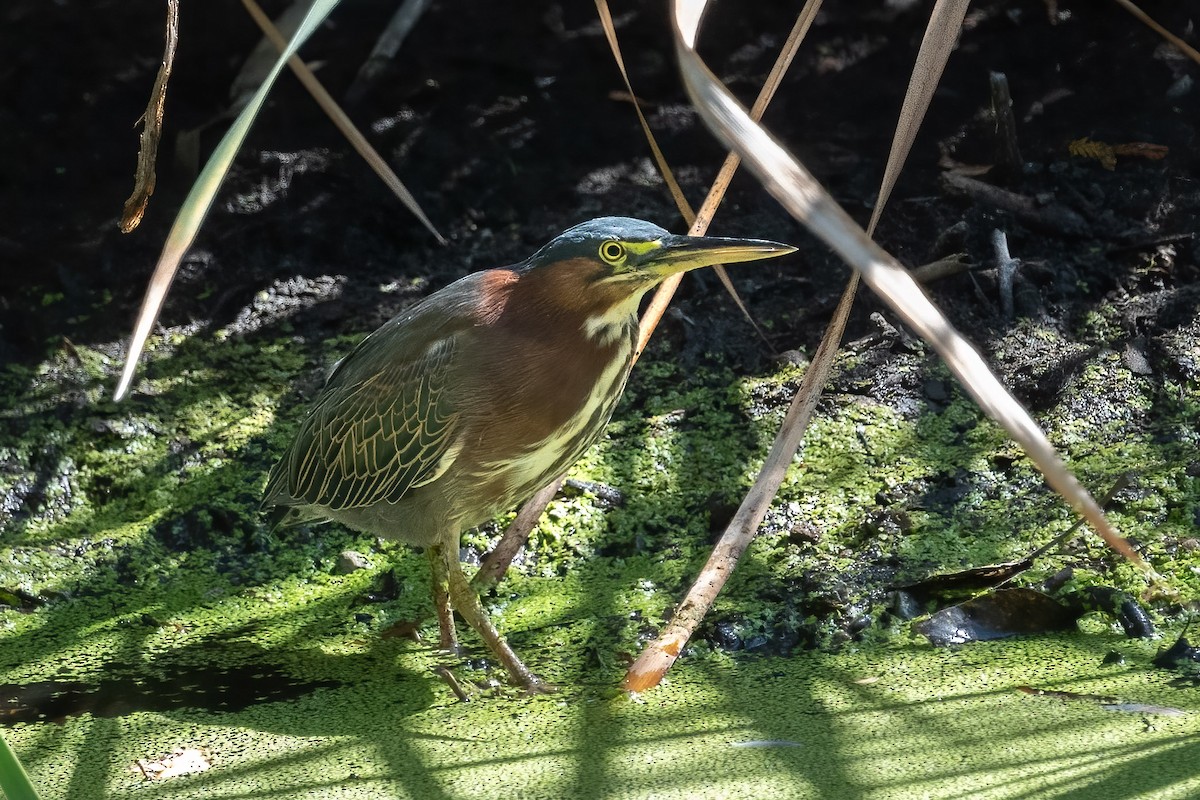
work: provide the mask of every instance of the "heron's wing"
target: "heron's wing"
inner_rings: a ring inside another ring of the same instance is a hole
[[[387,345],[395,343],[387,326],[367,339],[338,366],[287,452],[272,471],[266,492],[265,504],[312,505],[337,510],[366,507],[382,502],[397,503],[408,491],[437,479],[457,456],[458,415],[448,381],[457,341],[453,334],[440,338],[410,359]]]

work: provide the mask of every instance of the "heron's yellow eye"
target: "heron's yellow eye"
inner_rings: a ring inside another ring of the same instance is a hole
[[[602,260],[611,265],[617,265],[623,262],[626,256],[626,249],[620,242],[611,240],[603,243],[599,249],[599,255]]]

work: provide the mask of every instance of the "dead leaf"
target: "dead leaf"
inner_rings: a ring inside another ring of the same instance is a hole
[[[1085,137],[1068,142],[1068,151],[1072,156],[1090,158],[1098,161],[1107,170],[1114,170],[1116,165],[1116,158],[1112,146],[1106,143],[1093,141]]]
[[[207,771],[212,765],[211,760],[203,750],[186,746],[177,749],[170,754],[156,759],[138,759],[132,768],[140,771],[146,780],[159,781]]]
[[[1068,145],[1068,151],[1074,156],[1092,158],[1099,161],[1104,168],[1111,171],[1116,167],[1116,156],[1143,158],[1153,160],[1161,160],[1168,154],[1169,148],[1163,145],[1144,142],[1133,142],[1113,145],[1108,143],[1094,141],[1084,137],[1071,141]]]
[[[997,639],[1020,635],[1067,629],[1073,627],[1081,612],[1063,605],[1044,593],[1024,588],[1010,588],[997,591],[936,612],[928,618],[914,623],[914,630],[928,638],[932,644],[939,646]]]

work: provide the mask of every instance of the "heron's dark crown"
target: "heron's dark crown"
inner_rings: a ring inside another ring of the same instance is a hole
[[[560,234],[531,256],[522,266],[530,268],[581,258],[596,260],[599,245],[607,241],[640,243],[658,241],[670,235],[668,231],[650,222],[628,217],[600,217],[574,226]]]

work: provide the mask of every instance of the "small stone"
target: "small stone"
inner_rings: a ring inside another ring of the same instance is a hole
[[[937,403],[944,403],[950,398],[950,390],[945,381],[934,379],[929,379],[924,382],[923,389],[926,398]]]
[[[897,590],[892,595],[890,599],[891,611],[902,620],[911,620],[921,615],[925,611],[919,601],[911,594],[905,591]]]
[[[1127,345],[1122,357],[1125,364],[1134,374],[1141,375],[1153,375],[1153,370],[1145,354],[1142,349],[1131,344]]]
[[[792,526],[788,535],[788,539],[791,544],[799,546],[811,545],[820,542],[821,538],[821,530],[811,523],[806,521],[799,521]]]
[[[739,649],[743,646],[743,641],[736,624],[729,621],[722,621],[715,625],[712,632],[712,641],[714,645],[723,650],[730,651],[734,651]]]
[[[369,569],[373,566],[367,557],[357,551],[347,550],[340,553],[338,557],[338,561],[335,570],[335,574],[347,575],[360,570]]]
[[[775,363],[779,366],[806,367],[809,363],[809,359],[801,351],[794,349],[789,349],[778,354],[775,358]]]

